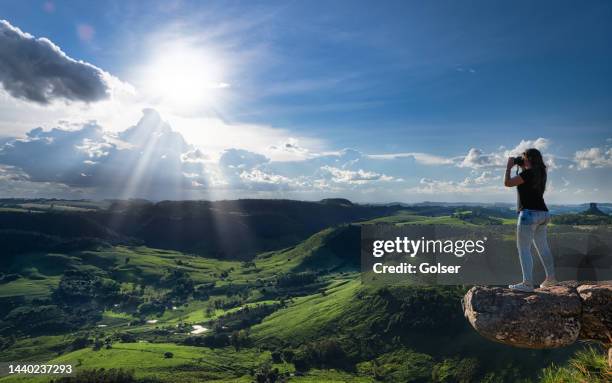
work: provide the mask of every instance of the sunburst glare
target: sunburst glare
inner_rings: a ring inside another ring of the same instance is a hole
[[[191,112],[203,110],[215,110],[221,107],[227,89],[230,85],[225,79],[227,73],[225,72],[226,66],[219,54],[212,49],[175,42],[167,45],[164,49],[157,50],[146,67],[141,69],[139,75],[141,85],[140,88],[146,98],[163,107],[180,112]]]

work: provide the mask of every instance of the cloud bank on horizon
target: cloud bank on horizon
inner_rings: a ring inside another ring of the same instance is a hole
[[[8,112],[0,126],[19,126],[8,133],[0,131],[0,195],[13,197],[193,199],[243,198],[247,197],[315,199],[338,196],[364,202],[417,201],[514,202],[514,194],[502,186],[501,180],[506,159],[532,147],[542,150],[550,170],[548,199],[560,203],[610,201],[612,154],[610,132],[597,126],[598,137],[589,142],[583,134],[574,140],[567,129],[561,135],[548,130],[492,128],[482,133],[479,128],[457,127],[456,123],[383,128],[394,120],[388,110],[380,110],[378,118],[385,123],[361,126],[359,119],[342,122],[341,117],[375,108],[374,104],[358,102],[321,106],[303,109],[310,101],[308,97],[334,95],[340,86],[347,95],[362,92],[361,85],[346,85],[344,81],[370,80],[362,74],[351,74],[333,79],[284,79],[256,95],[243,83],[220,70],[222,60],[207,69],[194,67],[177,74],[177,60],[153,60],[164,63],[163,74],[170,77],[155,86],[138,86],[139,76],[124,81],[91,63],[71,58],[51,39],[33,36],[4,20],[0,22],[0,111]],[[236,112],[236,108],[223,108],[220,102],[228,92],[242,92],[235,99],[268,112],[265,116]],[[76,38],[83,44],[97,44],[97,28],[76,20]],[[202,41],[181,41],[182,49],[193,49],[177,59],[208,60],[209,55],[201,54]],[[337,109],[338,127],[318,128],[318,121],[330,113],[327,108]],[[448,68],[454,75],[480,75],[482,70],[466,65]],[[244,42],[232,41],[234,31],[215,32],[245,51]],[[116,88],[130,88],[129,82],[135,82],[136,95],[116,95]],[[210,95],[194,92],[187,94],[191,78]],[[34,111],[40,114],[43,123],[25,128]],[[286,114],[295,112],[295,118],[310,115],[306,128]],[[146,82],[155,77],[157,67],[148,66]],[[406,137],[415,141],[419,147],[401,145]],[[53,13],[43,9],[47,14],[58,14],[62,8],[53,2]],[[190,102],[190,109],[178,108],[187,98]],[[241,23],[238,31],[255,27]],[[109,115],[126,117],[119,120],[105,117]],[[375,114],[365,120],[378,121]],[[155,94],[147,94],[146,89],[155,89]],[[165,88],[171,91],[160,99]],[[88,25],[85,39],[83,25]],[[456,134],[459,129],[467,138]]]
[[[43,196],[85,198],[147,198],[157,200],[170,199],[261,197],[320,198],[331,195],[343,195],[365,201],[380,201],[381,194],[388,201],[395,199],[404,201],[433,200],[440,196],[446,200],[472,201],[474,197],[501,198],[508,193],[501,184],[501,175],[507,157],[519,154],[527,148],[535,147],[545,152],[551,147],[548,139],[522,140],[515,147],[488,153],[472,147],[465,154],[433,160],[425,153],[370,155],[351,149],[343,149],[332,153],[318,154],[296,161],[273,161],[263,154],[238,148],[226,148],[217,159],[213,159],[200,149],[190,144],[153,109],[145,109],[138,123],[119,132],[107,131],[95,122],[89,122],[75,129],[55,128],[50,130],[32,129],[22,138],[5,139],[0,148],[0,189],[5,196]],[[612,168],[611,149],[591,148],[576,152],[574,158],[560,161],[565,165],[556,165],[557,159],[550,155],[547,161],[554,177],[563,168],[573,172]],[[441,168],[459,172],[467,170],[467,175],[459,180],[433,179],[417,172],[432,173]],[[571,183],[563,176],[563,189],[553,187],[554,192],[564,192]]]

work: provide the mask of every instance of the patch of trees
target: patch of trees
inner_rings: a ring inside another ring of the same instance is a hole
[[[452,214],[452,217],[457,218],[465,222],[466,222],[478,225],[502,225],[503,221],[499,218],[488,216],[489,212],[476,208],[471,209],[473,210],[463,211],[457,211]]]
[[[216,286],[210,289],[210,295],[220,295],[235,296],[239,295],[244,296],[248,296],[253,286],[245,285],[239,285],[230,283],[220,286]]]
[[[0,273],[0,284],[3,284],[11,282],[16,280],[20,278],[20,276],[21,275],[12,273],[6,274]]]
[[[348,370],[352,369],[353,362],[340,343],[334,339],[327,339],[313,342],[309,342],[299,348],[293,356],[292,361],[297,371],[306,371],[312,368],[336,368]]]
[[[71,302],[66,296],[59,300],[55,294],[50,298],[29,300],[19,299],[13,299],[5,300],[6,305],[2,306],[0,325],[0,333],[4,334],[17,333],[32,335],[38,335],[59,333],[76,329],[88,323],[93,323],[101,319],[102,309],[94,302]]]
[[[96,336],[93,341],[92,344],[92,350],[94,351],[98,351],[102,349],[103,348],[107,349],[111,349],[112,347],[112,339],[111,337],[107,337],[103,339],[99,338],[101,337]]]
[[[117,336],[120,341],[124,343],[133,343],[137,341],[137,337],[134,334],[126,332],[122,332],[121,334],[120,332]]]
[[[9,334],[11,335],[4,336],[0,336],[0,351],[7,349],[10,347],[15,343],[16,339],[14,334]]]
[[[314,283],[316,281],[317,275],[312,272],[302,272],[298,273],[288,273],[280,276],[277,280],[277,286],[283,288],[288,288],[299,287]]]
[[[69,314],[56,305],[50,304],[44,305],[25,305],[11,310],[0,322],[0,333],[7,334],[16,333],[22,333],[30,335],[36,335],[63,332],[70,330],[76,327],[82,322],[81,318]]]
[[[215,333],[210,335],[202,336],[192,336],[185,338],[183,342],[185,345],[194,346],[214,348],[220,348],[225,347],[230,345],[230,336],[226,333]]]
[[[284,383],[288,381],[286,375],[282,375],[277,368],[273,368],[269,362],[262,365],[254,371],[251,371],[251,375],[256,383]]]
[[[120,297],[121,303],[121,309],[125,311],[132,312],[136,311],[140,305],[144,302],[144,299],[142,290],[132,290],[134,291],[123,292]]]
[[[451,215],[458,211],[473,211],[485,216],[501,218],[511,218],[516,217],[516,213],[505,207],[495,207],[469,206],[462,205],[456,206],[447,206],[428,204],[424,204],[420,206],[411,206],[403,210],[409,211],[417,215],[430,216],[444,216]]]
[[[95,213],[79,212],[55,212],[35,213],[13,212],[0,212],[0,230],[5,230],[10,229],[31,232],[35,232],[65,238],[78,238],[82,237],[106,239],[117,239],[117,235],[95,219]]]
[[[167,304],[159,300],[150,300],[152,301],[145,302],[139,305],[137,310],[139,315],[142,316],[161,315],[165,312]]]
[[[209,309],[211,309],[211,312],[217,309],[227,310],[233,308],[240,306],[244,301],[241,297],[237,296],[234,296],[226,298],[219,298],[211,299],[209,303]]]
[[[402,336],[406,334],[406,330],[436,330],[442,333],[452,332],[458,329],[451,324],[459,324],[463,325],[460,301],[462,290],[452,287],[429,288],[413,287],[397,287],[391,288],[385,287],[372,291],[360,291],[357,296],[361,301],[344,320],[348,326],[352,323],[369,327],[369,331],[374,335]]]
[[[249,329],[245,329],[247,330],[233,331],[229,339],[230,341],[230,345],[234,347],[236,351],[239,351],[241,348],[251,346],[250,334]]]
[[[280,363],[284,362],[288,363],[292,363],[295,355],[295,351],[289,348],[285,348],[287,349],[276,349],[271,351],[271,357],[273,362],[276,363]]]
[[[71,342],[68,350],[66,351],[72,351],[82,349],[88,347],[92,344],[92,340],[86,335],[84,336],[78,336]]]
[[[251,269],[256,269],[256,265],[254,261],[250,261],[250,260],[248,261],[243,261],[241,264],[241,268],[246,269],[253,268]]]
[[[233,331],[219,327],[215,327],[215,332],[204,336],[189,336],[183,340],[184,345],[215,348],[221,348],[231,346],[237,351],[245,347],[253,346],[250,337],[250,333],[249,329],[239,330]]]
[[[64,238],[33,232],[10,229],[0,229],[0,247],[3,253],[0,259],[0,269],[7,270],[16,262],[20,261],[20,255],[28,253],[41,252],[69,253],[76,251],[95,249],[110,246],[107,242],[94,238]],[[11,281],[5,280],[3,284]]]
[[[105,277],[86,270],[70,269],[65,271],[57,287],[53,292],[50,299],[33,300],[29,302],[22,301],[17,307],[9,302],[10,310],[6,310],[0,323],[0,332],[5,333],[13,331],[33,335],[51,334],[74,330],[88,323],[99,321],[103,310],[114,302],[120,301],[121,297],[118,284],[114,281]]]
[[[160,283],[163,286],[171,289],[168,293],[168,297],[177,299],[181,301],[185,300],[195,292],[195,284],[187,272],[181,269],[174,269],[161,278]]]
[[[597,215],[575,214],[564,214],[560,215],[552,216],[552,222],[556,224],[563,225],[605,225],[612,224],[612,216],[604,215]]]
[[[266,317],[278,309],[280,305],[276,304],[258,304],[254,306],[245,306],[235,311],[225,314],[217,319],[215,323],[215,327],[222,328],[226,331],[232,331],[244,329],[259,323]]]
[[[449,323],[462,323],[463,316],[460,309],[460,300],[457,300],[454,291],[450,291],[443,289],[425,289],[413,288],[403,289],[401,288],[392,292],[381,290],[375,299],[381,299],[392,306],[398,307],[398,310],[391,310],[389,320],[389,327],[398,331],[407,328],[411,328],[419,330],[435,330],[447,332],[452,332],[456,329]]]
[[[4,297],[0,298],[0,318],[4,317],[7,314],[13,309],[27,304],[26,298],[23,296],[12,296],[8,297]]]
[[[215,285],[215,282],[209,282],[211,283],[206,283],[196,286],[193,295],[194,298],[202,300],[206,300],[210,297],[211,293],[214,289]]]
[[[95,303],[103,306],[116,301],[120,300],[120,287],[118,283],[111,279],[105,278],[86,270],[70,269],[63,274],[57,289],[53,292],[53,299],[66,305],[71,305],[87,303]]]

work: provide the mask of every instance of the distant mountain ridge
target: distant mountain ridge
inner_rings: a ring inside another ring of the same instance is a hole
[[[12,253],[62,249],[78,250],[80,246],[92,246],[124,244],[139,245],[184,252],[213,258],[249,260],[259,253],[293,246],[325,228],[392,215],[400,211],[432,217],[451,216],[459,212],[481,216],[512,219],[517,215],[509,206],[497,204],[473,205],[423,203],[411,205],[404,204],[378,205],[357,204],[343,198],[330,198],[319,201],[302,201],[278,199],[249,199],[214,201],[171,201],[153,202],[143,199],[91,201],[85,200],[33,199],[0,199],[0,248]],[[579,222],[585,215],[578,215],[586,205],[566,207],[571,214],[556,215],[555,219],[570,218]],[[599,219],[607,219],[606,211],[607,203],[596,206]]]
[[[246,199],[227,201],[166,201],[155,203],[143,200],[131,201],[113,201],[107,208],[87,209],[72,211],[58,208],[59,203],[55,200],[53,209],[32,211],[28,209],[0,211],[0,230],[20,231],[20,244],[27,233],[71,239],[80,237],[95,238],[115,244],[120,243],[142,244],[156,248],[177,250],[216,258],[249,259],[259,252],[279,249],[294,245],[325,228],[391,214],[402,207],[356,205],[345,199],[332,199],[315,202],[284,200],[266,200]],[[16,248],[9,243],[0,243],[8,248]],[[10,241],[12,236],[6,235],[0,238]],[[44,202],[39,200],[37,206]]]

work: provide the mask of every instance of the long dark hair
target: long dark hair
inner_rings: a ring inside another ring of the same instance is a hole
[[[531,168],[534,174],[534,178],[533,187],[543,194],[546,188],[547,176],[547,168],[543,160],[541,152],[537,149],[533,148],[530,148],[523,153],[528,160],[531,166]]]

